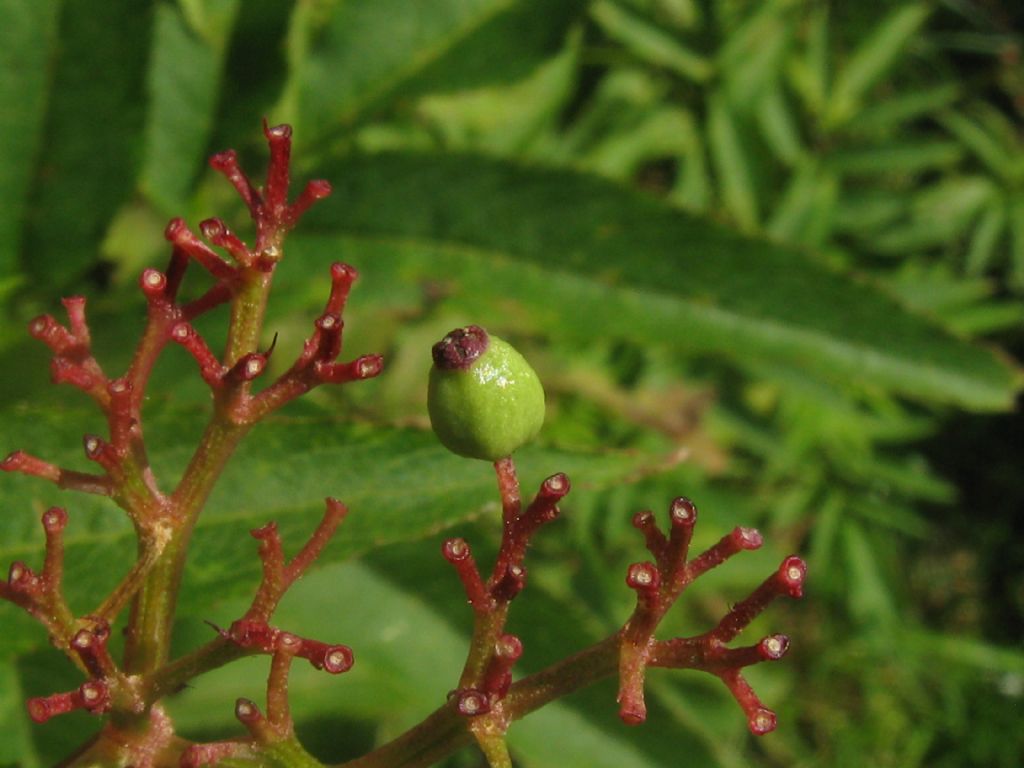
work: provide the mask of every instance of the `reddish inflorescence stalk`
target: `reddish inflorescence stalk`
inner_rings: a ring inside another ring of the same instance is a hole
[[[570,490],[569,478],[559,473],[548,478],[524,510],[513,461],[509,457],[495,463],[503,512],[503,539],[490,579],[483,581],[466,540],[457,537],[444,542],[442,554],[455,568],[476,618],[471,648],[458,688],[449,697],[455,713],[469,719],[467,727],[494,767],[507,765],[503,735],[511,720],[550,699],[550,690],[561,684],[571,691],[580,677],[596,679],[604,674],[607,653],[612,653],[619,675],[619,704],[621,720],[631,725],[645,721],[644,680],[647,667],[700,669],[720,678],[745,712],[751,733],[760,735],[775,729],[776,715],[765,707],[740,672],[752,664],[781,659],[789,647],[789,637],[779,634],[768,636],[752,647],[730,648],[726,646],[777,596],[800,597],[807,568],[796,556],[786,558],[777,570],[745,599],[732,607],[713,630],[699,636],[658,641],[654,635],[662,619],[688,585],[740,551],[758,549],[763,543],[758,531],[738,527],[701,554],[689,559],[689,549],[698,515],[695,504],[680,496],[670,504],[668,532],[662,532],[651,512],[636,513],[632,523],[642,533],[653,561],[636,562],[627,569],[626,583],[636,594],[636,609],[618,634],[564,662],[564,680],[559,684],[558,672],[542,672],[512,687],[512,667],[524,652],[521,639],[504,631],[509,605],[525,584],[526,572],[523,561],[529,540],[543,524],[558,517],[558,504]]]
[[[449,695],[456,712],[471,719],[468,727],[493,765],[503,765],[506,753],[502,737],[510,722],[500,706],[512,683],[512,667],[524,651],[519,637],[503,632],[510,604],[525,586],[527,573],[523,562],[529,541],[541,526],[556,519],[559,513],[557,504],[570,490],[568,477],[560,473],[546,479],[529,505],[523,509],[515,466],[510,457],[495,462],[503,513],[503,536],[495,564],[488,581],[484,581],[473,558],[469,544],[462,538],[449,539],[442,545],[442,554],[455,568],[475,616],[474,636],[458,688]]]
[[[151,718],[150,739],[173,732],[154,702],[199,673],[246,653],[268,653],[274,658],[268,692],[271,730],[279,736],[290,732],[290,717],[285,706],[287,670],[294,656],[335,675],[353,666],[349,647],[302,638],[269,625],[281,596],[318,556],[347,512],[343,504],[330,498],[323,520],[298,554],[286,563],[274,523],[252,532],[259,540],[264,575],[249,612],[208,645],[175,661],[167,660],[177,590],[189,535],[216,479],[242,436],[259,420],[317,385],[373,378],[383,369],[379,354],[341,362],[344,305],[358,273],[340,262],[330,267],[330,290],[324,309],[292,366],[261,391],[252,390],[252,382],[266,373],[272,349],[258,346],[271,277],[283,254],[284,237],[311,205],[331,193],[327,181],[310,181],[295,200],[289,204],[291,128],[263,126],[271,154],[265,184],[258,188],[240,167],[233,150],[213,156],[211,166],[226,177],[241,196],[256,227],[255,242],[250,246],[216,217],[200,222],[198,235],[179,217],[165,227],[172,254],[165,270],[145,269],[138,282],[147,306],[145,329],[125,373],[111,378],[94,357],[84,297],[65,298],[66,324],[47,314],[30,321],[29,333],[51,349],[53,381],[72,385],[91,397],[106,417],[107,433],[83,436],[84,456],[98,467],[94,474],[67,469],[19,450],[0,461],[0,469],[43,478],[64,488],[112,497],[128,514],[139,537],[139,560],[95,611],[79,618],[67,607],[62,588],[64,509],[52,508],[42,518],[47,542],[44,565],[38,574],[21,561],[11,565],[7,579],[0,582],[0,597],[25,609],[44,625],[53,641],[88,677],[77,690],[29,700],[29,714],[40,722],[76,708],[97,714],[111,711],[142,734]],[[201,445],[174,490],[165,493],[150,467],[143,430],[142,408],[153,366],[168,344],[179,345],[191,355],[213,396],[214,410]],[[200,316],[225,303],[230,309],[226,349],[215,353],[193,324]],[[106,649],[112,621],[134,600],[126,634],[125,658],[119,664]],[[178,296],[190,263],[196,263],[214,282],[196,298],[183,302]],[[187,759],[201,762],[235,753],[220,746],[196,747]],[[258,709],[239,704],[239,719],[258,730]],[[146,743],[149,757],[172,744],[169,734],[160,744]],[[133,764],[137,757],[126,745],[123,752]],[[127,745],[131,738],[121,735],[110,740]]]
[[[687,555],[697,517],[696,506],[688,499],[681,497],[673,501],[669,511],[670,529],[668,537],[659,530],[652,514],[645,511],[634,515],[633,523],[644,535],[647,547],[656,561],[635,563],[627,569],[626,583],[637,595],[636,609],[620,633],[619,692],[620,717],[628,724],[637,724],[647,719],[643,688],[646,669],[651,666],[701,669],[716,675],[723,681],[745,712],[751,732],[761,735],[775,729],[775,714],[763,706],[741,674],[741,668],[762,662],[778,660],[788,651],[789,639],[784,635],[774,635],[749,648],[731,649],[725,647],[777,596],[801,597],[807,567],[799,557],[791,556],[747,598],[734,606],[714,629],[700,636],[657,641],[653,635],[663,617],[685,588],[701,575],[741,551],[758,549],[763,540],[756,530],[738,527],[700,555],[688,560]]]
[[[43,478],[63,488],[109,496],[128,513],[139,539],[137,562],[95,611],[76,617],[63,596],[64,531],[69,515],[55,506],[44,513],[45,554],[40,572],[16,561],[0,584],[0,596],[34,616],[87,678],[77,689],[29,699],[30,717],[39,723],[72,710],[113,715],[93,746],[100,759],[147,768],[180,759],[182,767],[208,765],[234,758],[262,763],[316,765],[295,738],[288,696],[289,673],[296,657],[332,675],[348,671],[355,661],[350,647],[295,635],[270,623],[283,595],[320,555],[348,512],[341,502],[327,498],[324,515],[304,545],[289,561],[275,522],[251,531],[259,543],[262,575],[249,609],[200,648],[172,661],[169,657],[176,596],[190,534],[216,480],[237,444],[253,424],[318,385],[372,378],[383,369],[379,354],[338,362],[343,349],[344,309],[358,272],[341,262],[330,266],[330,292],[293,364],[256,392],[252,383],[266,374],[276,342],[261,345],[262,322],[272,275],[282,257],[285,236],[312,204],[331,193],[327,181],[313,181],[289,204],[291,128],[263,126],[271,157],[264,186],[255,185],[240,167],[233,150],[214,155],[210,164],[235,187],[255,223],[255,240],[250,246],[216,217],[200,222],[198,235],[181,219],[172,219],[164,232],[173,249],[166,270],[145,269],[138,282],[147,304],[146,326],[126,372],[110,378],[93,356],[84,297],[65,298],[66,325],[46,314],[31,321],[29,331],[52,350],[52,378],[87,393],[106,416],[107,433],[83,436],[84,456],[98,467],[95,474],[66,469],[19,450],[0,461],[0,469]],[[700,669],[720,678],[745,712],[750,730],[759,735],[775,729],[776,715],[764,706],[740,672],[749,665],[780,659],[790,647],[787,635],[770,635],[751,647],[726,647],[777,596],[800,597],[807,568],[793,555],[745,599],[733,606],[713,629],[699,636],[659,640],[654,636],[667,611],[694,580],[739,552],[762,546],[758,531],[738,527],[697,557],[688,557],[698,510],[687,498],[672,501],[666,532],[647,511],[633,517],[652,559],[629,566],[625,583],[636,593],[636,607],[626,624],[609,638],[517,683],[512,670],[525,651],[522,640],[505,629],[511,604],[527,584],[526,551],[537,530],[557,518],[571,483],[564,473],[549,476],[525,505],[513,460],[507,457],[494,462],[502,508],[502,538],[494,566],[485,580],[465,539],[448,538],[441,551],[456,571],[474,616],[472,642],[458,684],[442,707],[407,733],[352,766],[429,765],[474,738],[493,768],[512,768],[504,734],[512,721],[558,696],[618,671],[620,717],[631,725],[645,720],[644,680],[648,667]],[[189,353],[213,398],[213,416],[183,476],[172,490],[163,490],[150,466],[143,431],[142,407],[155,360],[170,343]],[[249,699],[237,699],[235,715],[248,733],[243,739],[185,746],[157,702],[199,674],[252,653],[270,656],[265,713]],[[196,329],[195,319],[225,303],[230,311],[226,348],[218,354]],[[214,282],[195,300],[178,300],[187,267],[194,261]],[[130,602],[124,657],[116,660],[108,650],[111,626]]]

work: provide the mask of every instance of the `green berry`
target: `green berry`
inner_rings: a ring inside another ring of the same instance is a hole
[[[526,360],[508,343],[475,325],[451,331],[432,348],[434,365],[429,375],[428,408],[433,428],[441,442],[450,450],[462,456],[492,461],[506,457],[537,434],[544,422],[545,400],[543,388],[535,372]]]

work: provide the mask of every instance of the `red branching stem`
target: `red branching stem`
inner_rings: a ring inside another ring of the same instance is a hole
[[[180,345],[191,355],[198,365],[200,374],[203,379],[211,388],[218,389],[222,386],[226,370],[201,336],[190,323],[183,321],[175,324],[170,330],[170,336],[172,340]]]
[[[638,615],[657,614],[660,608],[659,601],[661,585],[661,574],[657,567],[649,562],[640,562],[630,565],[627,570],[626,585],[637,593]]]
[[[283,647],[292,655],[307,660],[315,669],[325,671],[331,674],[339,674],[347,671],[354,665],[354,654],[348,646],[337,644],[330,644],[298,636],[281,630],[272,626],[262,619],[244,617],[235,621],[227,631],[217,630],[220,636],[245,651],[269,654],[273,654]]]
[[[86,300],[84,296],[73,296],[62,299],[62,303],[68,315],[71,333],[81,346],[87,351],[91,346],[91,338],[85,314]]]
[[[733,639],[776,597],[782,594],[800,596],[806,569],[800,558],[790,557],[745,600],[732,607],[715,628],[702,636],[657,642],[653,635],[665,614],[686,587],[700,576],[741,551],[757,549],[762,545],[762,536],[755,529],[738,527],[693,560],[686,561],[697,517],[696,507],[688,498],[678,497],[669,507],[670,532],[667,537],[659,530],[651,512],[640,512],[633,517],[633,524],[644,534],[646,545],[657,561],[634,563],[627,571],[626,582],[637,594],[637,606],[620,633],[619,668],[619,691],[620,717],[631,725],[645,720],[644,681],[646,668],[653,665],[702,669],[722,677],[734,692],[747,690],[737,670],[755,663],[781,658],[788,648],[788,637],[774,634],[751,648],[727,649],[724,645]],[[737,697],[747,713],[751,730],[764,733],[770,717],[774,728],[774,716],[749,692]]]
[[[339,384],[373,378],[380,374],[383,369],[383,357],[377,354],[363,355],[348,363],[327,363],[320,361],[314,363],[313,369],[316,380],[320,383]]]
[[[486,714],[491,711],[491,698],[486,692],[472,688],[466,688],[456,691],[454,694],[456,698],[456,709],[459,714],[468,717],[473,717]]]
[[[446,560],[453,565],[463,585],[468,601],[476,613],[485,613],[493,607],[493,601],[484,584],[472,555],[471,549],[468,543],[462,538],[453,538],[445,541],[442,546],[442,553]]]
[[[350,289],[358,274],[354,267],[336,262],[331,268],[331,290],[323,313],[315,320],[313,333],[304,343],[303,348],[293,365],[276,381],[246,403],[242,417],[246,421],[254,421],[323,383],[337,384],[376,377],[383,370],[383,358],[379,355],[365,355],[348,362],[335,362],[342,350],[343,321],[342,316]]]
[[[504,523],[508,526],[518,517],[521,507],[521,500],[519,483],[514,461],[510,455],[494,462],[494,467],[497,475],[499,491],[501,497]]]
[[[185,253],[193,260],[210,273],[213,278],[219,281],[232,282],[237,276],[237,270],[225,261],[190,230],[182,218],[175,218],[170,221],[165,230],[165,237],[178,249]]]
[[[506,606],[526,587],[527,571],[525,567],[516,563],[511,563],[501,572],[494,572],[488,583],[488,589],[489,593],[497,604]]]
[[[61,355],[69,353],[81,353],[86,350],[87,346],[83,344],[66,328],[62,325],[51,315],[46,314],[38,317],[31,321],[29,328],[30,335],[42,342],[56,354]]]
[[[302,639],[283,631],[279,636],[277,646],[272,656],[267,685],[267,719],[271,727],[281,736],[291,735],[293,727],[288,697],[288,682],[292,661],[303,643]]]
[[[325,307],[325,313],[341,316],[343,314],[351,288],[359,276],[358,271],[350,265],[340,262],[336,262],[331,265],[331,287],[329,297]]]
[[[305,212],[316,202],[329,196],[332,190],[330,184],[325,180],[310,180],[306,185],[287,213],[285,223],[289,228],[293,227]]]
[[[290,125],[269,126],[264,124],[264,133],[269,145],[270,155],[264,194],[265,200],[263,213],[275,229],[283,228],[287,220],[287,200],[290,183],[290,158],[292,133]]]
[[[678,585],[678,572],[686,562],[690,545],[697,520],[697,508],[691,500],[685,497],[678,497],[672,501],[669,510],[670,530],[668,542],[664,553],[665,569],[673,573],[673,581]]]
[[[653,645],[653,633],[664,612],[664,607],[660,602],[662,582],[661,572],[656,565],[649,562],[638,562],[627,568],[626,584],[637,593],[637,606],[631,618],[622,631],[622,644],[620,653],[618,702],[620,718],[628,725],[636,725],[646,720],[646,707],[644,695],[645,672]]]
[[[59,507],[51,507],[42,516],[41,521],[45,534],[45,548],[43,573],[44,577],[58,595],[63,579],[64,555],[63,532],[68,522],[68,516],[66,511]]]
[[[756,550],[762,545],[763,541],[760,533],[752,528],[737,527],[705,551],[687,563],[681,574],[683,585],[690,583],[709,570],[721,564],[734,555],[745,550]]]
[[[571,487],[569,479],[564,473],[558,473],[549,477],[542,483],[538,492],[526,510],[521,512],[509,523],[505,525],[502,547],[496,564],[495,573],[504,573],[511,565],[521,565],[530,540],[540,527],[556,519],[559,513],[557,503],[567,495]]]
[[[235,716],[245,727],[256,744],[265,744],[272,743],[275,739],[277,734],[263,714],[256,703],[248,699],[240,698],[236,701]]]
[[[734,606],[709,634],[718,641],[724,643],[731,641],[735,637],[778,596],[785,595],[796,598],[801,597],[803,583],[806,577],[806,565],[799,557],[789,556],[782,562],[776,572],[769,577],[747,598]]]
[[[743,677],[740,670],[736,668],[725,671],[718,674],[740,706],[746,715],[749,729],[753,735],[764,735],[776,729],[777,719],[775,713],[764,706],[750,685]]]
[[[271,522],[251,531],[251,535],[259,541],[259,556],[262,562],[263,576],[256,595],[247,614],[248,618],[259,618],[267,622],[276,607],[278,601],[286,589],[284,582],[285,559],[281,539],[275,522]]]
[[[174,302],[176,299],[189,262],[189,258],[186,252],[179,248],[174,247],[172,251],[165,274],[166,280],[166,284],[164,292],[164,298],[169,302]]]
[[[340,674],[350,670],[354,663],[354,654],[350,647],[340,644],[329,644],[314,640],[304,638],[296,655],[307,660],[316,669],[325,671],[331,674]]]
[[[314,562],[326,546],[349,511],[343,503],[333,498],[326,498],[325,503],[325,512],[320,522],[300,551],[286,564],[282,544],[276,524],[272,522],[250,533],[260,541],[259,555],[263,564],[263,578],[245,618],[265,622],[269,620],[285,592]]]
[[[102,678],[115,674],[116,666],[107,649],[107,644],[110,634],[109,624],[101,621],[91,629],[80,629],[72,638],[70,644],[71,649],[81,660],[84,666],[91,676],[95,678]]]
[[[292,584],[319,556],[349,512],[346,505],[334,498],[328,497],[325,501],[325,512],[319,524],[304,546],[293,558],[285,569],[286,588]]]
[[[54,483],[59,487],[94,494],[108,496],[112,494],[112,485],[109,477],[75,471],[59,467],[22,451],[14,451],[0,462],[0,471],[16,472],[41,478]]]
[[[198,298],[181,306],[179,315],[185,320],[191,320],[230,300],[232,295],[232,287],[222,281],[214,285]]]
[[[109,443],[96,435],[86,434],[83,438],[83,447],[86,457],[100,465],[115,482],[119,473],[120,459],[114,447]]]
[[[237,263],[244,267],[251,267],[254,263],[255,257],[242,240],[229,230],[225,223],[219,218],[211,218],[200,222],[200,230],[205,238],[214,245],[228,252]]]
[[[159,548],[154,546],[143,546],[138,558],[129,571],[96,609],[89,614],[97,620],[109,623],[113,622],[121,611],[143,586],[143,581],[154,565],[160,554]]]
[[[644,535],[646,548],[655,558],[660,568],[664,568],[666,551],[668,541],[657,525],[654,514],[648,510],[634,513],[631,524]]]
[[[100,365],[91,355],[91,339],[86,320],[85,309],[86,301],[83,296],[66,297],[62,302],[68,314],[70,328],[66,328],[49,315],[42,315],[29,322],[29,334],[47,345],[54,354],[51,364],[51,377],[55,383],[68,383],[83,391],[105,408],[107,404],[106,388],[107,380]]]
[[[754,645],[734,649],[725,647],[710,634],[687,638],[675,638],[655,643],[649,653],[648,666],[681,669],[699,669],[715,673],[735,668],[740,668],[764,662],[780,660],[788,651],[791,643],[788,636],[781,634],[767,636]]]
[[[229,384],[235,384],[251,382],[260,376],[266,368],[269,357],[269,353],[254,352],[243,355],[227,372],[224,377]]]
[[[229,758],[242,758],[255,756],[251,747],[248,743],[237,741],[223,741],[205,744],[192,744],[183,752],[179,762],[180,768],[198,768],[209,765],[215,765]]]
[[[227,631],[217,630],[224,637],[243,649],[268,654],[273,652],[276,647],[280,630],[270,625],[264,620],[244,617],[235,621]]]
[[[475,614],[473,637],[457,690],[453,692],[457,712],[466,716],[489,715],[487,720],[472,727],[474,736],[485,750],[493,749],[496,756],[506,755],[498,765],[506,765],[507,755],[502,736],[508,725],[508,719],[499,705],[511,686],[513,665],[523,653],[521,640],[504,632],[510,603],[526,585],[527,571],[523,564],[528,543],[540,527],[558,517],[558,502],[571,490],[567,475],[559,473],[546,479],[529,505],[523,510],[515,464],[510,456],[494,462],[503,509],[503,529],[501,545],[490,577],[485,584],[473,559],[469,545],[461,538],[448,539],[442,547],[443,556],[454,566]]]
[[[247,176],[238,164],[237,153],[233,150],[226,150],[212,156],[209,161],[211,167],[225,176],[230,183],[234,186],[240,196],[247,206],[253,219],[257,217],[259,207],[262,203],[262,198],[259,192],[252,184]]]
[[[511,670],[514,664],[521,656],[523,652],[523,644],[516,635],[506,634],[499,637],[495,643],[493,655],[483,680],[483,688],[485,692],[499,699],[503,698],[507,693],[512,681],[512,674]]]
[[[51,361],[50,367],[51,371],[51,380],[56,384],[68,384],[88,394],[95,399],[101,400],[102,396],[100,393],[104,388],[105,381],[97,377],[82,365],[72,362],[62,357],[54,357]]]
[[[638,725],[646,720],[647,713],[644,692],[645,673],[648,665],[649,645],[639,646],[635,644],[623,643],[620,650],[619,667],[619,688],[617,698],[620,719],[627,725]]]
[[[73,691],[54,694],[44,697],[31,698],[26,703],[29,715],[36,723],[44,723],[53,717],[79,709],[98,715],[107,711],[110,706],[110,692],[106,683],[100,680],[89,680]]]
[[[23,608],[32,614],[36,606],[36,596],[39,591],[39,578],[24,562],[16,561],[9,566],[7,581],[0,581],[0,597]]]
[[[17,560],[11,564],[6,582],[0,580],[0,597],[21,607],[44,626],[53,641],[59,645],[66,643],[74,625],[74,617],[64,599],[62,591],[64,553],[63,532],[67,524],[67,513],[62,508],[52,507],[42,514],[41,522],[45,533],[45,548],[43,571],[37,574],[23,562]]]
[[[111,380],[107,387],[110,400],[108,415],[111,443],[119,458],[127,457],[130,450],[134,447],[133,443],[141,443],[141,425],[139,421],[138,405],[139,401],[136,397],[135,386],[129,377]]]
[[[139,280],[139,285],[147,301],[150,305],[167,306],[170,302],[167,296],[168,282],[166,275],[156,269],[148,268],[141,273]]]

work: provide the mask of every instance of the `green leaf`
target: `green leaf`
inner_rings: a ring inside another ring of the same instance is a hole
[[[906,51],[909,42],[917,33],[932,11],[927,3],[912,2],[899,7],[882,20],[871,34],[860,45],[838,72],[830,95],[828,119],[832,125],[841,124],[854,114],[871,87],[885,76],[899,56]]]
[[[938,659],[993,675],[1024,677],[1024,654],[1019,647],[1001,647],[980,639],[949,634],[940,634],[923,630],[909,630],[905,637],[906,641],[913,646],[915,651],[928,658]]]
[[[965,272],[969,275],[979,275],[986,271],[993,263],[998,243],[1005,231],[1006,225],[1006,209],[1004,203],[1000,198],[991,202],[982,213],[971,238],[970,243],[964,265]]]
[[[847,128],[852,132],[871,132],[889,129],[899,129],[903,123],[926,116],[951,105],[962,95],[961,85],[957,82],[949,82],[919,90],[902,93],[898,91],[885,99],[864,107],[848,123]]]
[[[1024,195],[1019,195],[1011,199],[1008,206],[1010,238],[1011,249],[1010,247],[1011,260],[1010,271],[1012,283],[1019,288],[1024,288]]]
[[[690,352],[707,351],[743,358],[786,361],[825,378],[892,390],[918,398],[982,409],[1007,408],[1018,385],[1018,371],[988,351],[955,338],[937,326],[906,311],[870,285],[830,269],[796,251],[734,233],[674,209],[650,197],[591,176],[562,170],[530,168],[478,157],[390,154],[349,157],[323,172],[335,185],[335,195],[314,209],[290,242],[293,270],[308,271],[337,257],[353,262],[366,277],[364,287],[400,305],[403,296],[419,298],[420,285],[435,285],[457,293],[468,319],[506,318],[531,331],[589,343],[603,335]]]
[[[334,496],[347,504],[352,512],[322,559],[327,562],[348,558],[387,543],[424,537],[471,516],[499,508],[496,483],[489,463],[459,459],[442,448],[431,432],[347,425],[324,417],[276,417],[257,427],[240,449],[213,494],[194,534],[182,603],[184,613],[204,607],[211,589],[222,595],[255,585],[260,563],[248,531],[274,519],[293,552],[308,537],[323,512],[323,497]],[[0,508],[9,511],[0,518],[0,564],[22,559],[32,567],[42,561],[42,537],[37,511],[56,504],[66,507],[71,521],[65,535],[68,598],[77,613],[88,613],[132,562],[135,537],[122,512],[106,499],[63,491],[35,478],[4,475],[0,484]],[[101,420],[84,412],[19,408],[1,414],[7,450],[19,448],[62,465],[89,472],[88,464],[81,455],[81,434],[101,430]],[[637,455],[584,455],[527,447],[516,454],[524,486],[531,489],[552,473],[564,470],[577,484],[601,486],[623,480],[640,466]],[[147,435],[158,445],[149,453],[158,478],[177,477],[204,417],[203,411],[160,412],[147,421]],[[0,635],[0,651],[25,637]],[[4,603],[0,610],[4,625],[18,612]]]
[[[587,167],[613,178],[630,179],[645,162],[678,155],[687,156],[693,146],[693,121],[690,113],[674,108],[665,108],[643,114],[638,122],[628,130],[612,133],[589,152],[586,161]]]
[[[919,173],[925,171],[946,169],[958,163],[963,158],[963,150],[956,142],[937,140],[918,139],[912,141],[894,142],[861,148],[839,149],[827,156],[827,163],[836,173],[865,175],[897,173]]]
[[[731,107],[738,110],[746,110],[755,105],[762,93],[780,78],[793,38],[793,26],[778,7],[779,3],[764,3],[761,11],[733,31],[717,53],[716,60]]]
[[[828,171],[822,171],[814,161],[802,163],[793,173],[788,186],[766,227],[766,232],[774,238],[790,243],[802,243],[813,246],[821,244],[830,233],[833,219],[832,213],[838,193],[838,182]]]
[[[642,60],[675,73],[688,80],[703,82],[709,79],[713,73],[713,66],[708,60],[688,48],[670,34],[634,15],[612,2],[601,0],[594,5],[591,14],[599,26],[613,39],[623,44],[629,51]]]
[[[25,203],[35,160],[39,147],[49,88],[49,67],[56,41],[56,28],[60,4],[59,0],[4,0],[0,5],[0,85],[0,152],[0,279],[16,271],[17,255],[26,209]]]
[[[142,122],[143,106],[143,79],[151,19],[135,0],[111,0],[99,4],[88,0],[65,0],[60,21],[59,46],[48,113],[45,143],[42,148],[24,247],[26,269],[38,285],[46,285],[51,295],[57,286],[86,271],[94,262],[98,244],[114,212],[132,192],[135,178],[135,152]]]
[[[708,142],[721,188],[721,193],[725,206],[741,230],[752,232],[758,228],[759,215],[757,193],[751,173],[752,163],[744,145],[735,115],[730,111],[724,98],[717,95],[710,100],[708,115]]]
[[[191,3],[192,14],[199,17],[191,24],[181,10],[168,5],[159,5],[156,10],[154,39],[148,76],[149,110],[146,123],[144,156],[140,182],[143,192],[168,216],[182,211],[194,178],[203,164],[217,104],[227,47],[239,0],[208,0]]]
[[[938,118],[941,124],[982,162],[994,176],[1013,181],[1019,172],[1012,151],[990,134],[986,127],[972,117],[962,113],[950,111]]]
[[[788,102],[781,86],[777,82],[770,85],[757,101],[756,115],[764,139],[779,161],[789,166],[794,165],[805,153],[802,140],[794,111]]]
[[[810,113],[817,115],[823,114],[827,107],[827,91],[830,78],[829,65],[829,7],[826,3],[809,8],[805,44],[806,50],[803,57],[794,58],[789,71],[790,80]]]
[[[496,85],[450,94],[427,95],[417,106],[417,115],[429,124],[426,128],[442,137],[444,146],[450,148],[468,147],[497,154],[510,154],[528,147],[558,123],[560,111],[575,87],[579,62],[579,44],[572,44],[521,81],[507,85]]]
[[[288,686],[293,710],[302,732],[302,720],[329,713],[329,718],[381,719],[393,734],[415,723],[443,702],[445,693],[455,686],[464,660],[471,618],[456,578],[439,555],[432,551],[432,578],[446,580],[448,604],[463,610],[461,631],[454,628],[414,587],[394,585],[377,571],[356,563],[332,566],[301,581],[276,616],[276,621],[297,634],[343,642],[354,647],[356,666],[338,679],[296,664]],[[634,745],[634,733],[620,724],[613,728],[601,727],[565,702],[555,702],[533,716],[513,724],[508,735],[511,749],[527,766],[549,765],[553,740],[560,744],[559,765],[616,768],[644,768],[651,765],[650,758]],[[231,722],[234,698],[244,695],[259,701],[264,698],[266,659],[253,659],[237,663],[200,678],[171,705],[175,722],[188,733]],[[219,607],[227,617],[245,605]],[[607,701],[609,720],[614,717],[614,700]]]
[[[30,723],[24,703],[24,696],[17,668],[12,661],[0,661],[0,732],[5,736],[0,742],[0,766],[18,766],[18,768],[39,768],[41,764],[32,742]]]
[[[309,143],[330,132],[350,126],[371,111],[396,99],[433,91],[449,92],[496,82],[510,82],[525,76],[544,58],[562,45],[568,27],[582,11],[582,0],[419,0],[413,7],[405,0],[353,0],[334,4],[327,18],[317,19],[300,3],[296,10],[299,28],[292,36],[292,79],[285,100],[285,117],[296,126],[298,140]]]
[[[856,521],[846,520],[842,528],[845,560],[844,565],[850,579],[849,590],[847,596],[850,613],[861,625],[876,626],[880,630],[889,630],[895,625],[898,614],[890,588],[890,581],[884,573],[875,548],[868,535]]]

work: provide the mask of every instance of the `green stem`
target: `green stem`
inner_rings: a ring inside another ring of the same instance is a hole
[[[341,764],[337,768],[395,768],[399,766],[406,768],[425,768],[434,764],[459,748],[472,742],[473,738],[466,725],[465,718],[457,713],[452,705],[446,703],[420,723],[390,742],[363,756]]]
[[[219,636],[195,650],[161,667],[153,676],[150,695],[156,700],[176,692],[192,679],[252,653],[252,652],[225,638]]]
[[[504,631],[509,609],[508,602],[500,602],[489,611],[476,614],[474,629],[466,662],[459,683],[460,688],[479,686],[482,682],[484,675],[494,655],[495,644]]]
[[[620,635],[617,633],[586,649],[514,684],[502,703],[509,720],[519,719],[555,700],[612,675],[617,671]],[[452,705],[446,703],[420,723],[392,741],[361,757],[340,764],[335,768],[426,768],[473,741],[466,717],[459,714]]]
[[[165,664],[169,656],[171,633],[181,579],[187,555],[189,540],[196,520],[225,465],[248,428],[230,424],[215,414],[177,490],[171,498],[172,517],[168,521],[169,536],[135,600],[127,632],[124,669],[128,674],[148,674]]]
[[[235,404],[247,395],[247,383],[241,383],[218,397],[213,415],[198,447],[170,501],[166,542],[159,542],[160,552],[134,602],[127,632],[124,667],[128,674],[151,674],[167,663],[179,590],[191,535],[198,517],[226,464],[251,425],[235,423],[231,413]],[[255,350],[259,339],[273,273],[249,270],[242,274],[232,305],[225,362],[229,367],[244,355]]]

